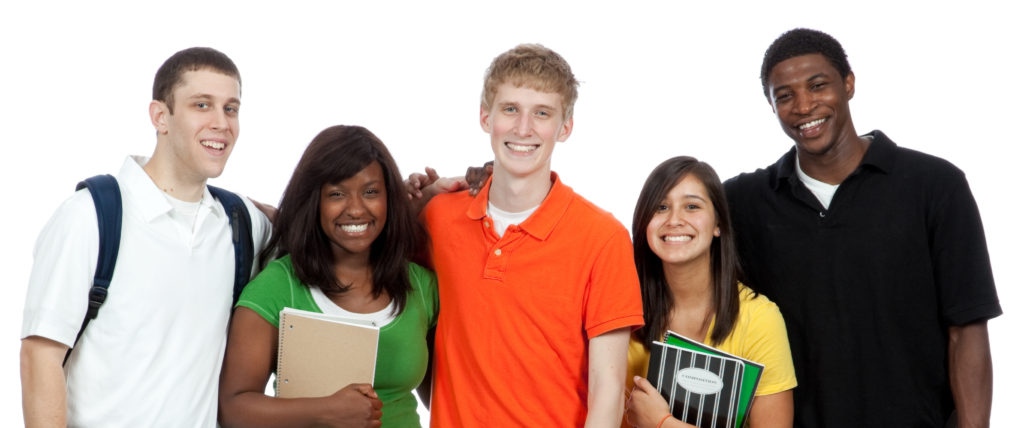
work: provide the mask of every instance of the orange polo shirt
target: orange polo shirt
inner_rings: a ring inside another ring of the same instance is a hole
[[[587,413],[588,341],[592,338],[622,327],[637,327],[643,324],[639,285],[633,261],[631,242],[627,230],[610,214],[577,195],[552,172],[553,187],[538,209],[519,226],[510,226],[502,237],[498,237],[486,212],[490,180],[475,199],[464,192],[435,196],[422,213],[431,238],[431,257],[438,277],[440,306],[435,347],[434,387],[431,403],[431,427],[535,426],[550,427],[583,426]]]

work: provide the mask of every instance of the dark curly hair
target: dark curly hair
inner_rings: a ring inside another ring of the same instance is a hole
[[[804,28],[797,28],[784,33],[775,40],[765,52],[760,77],[765,97],[769,96],[768,79],[771,71],[778,63],[794,57],[810,54],[822,54],[836,69],[844,80],[851,72],[851,68],[844,50],[840,43],[830,35],[820,31]]]

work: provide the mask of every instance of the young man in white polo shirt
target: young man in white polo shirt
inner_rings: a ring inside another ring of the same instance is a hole
[[[224,54],[211,48],[189,48],[170,57],[157,72],[149,112],[158,140],[151,158],[129,156],[117,177],[123,202],[123,222],[117,264],[111,282],[109,296],[76,345],[75,340],[85,316],[98,253],[98,221],[89,191],[78,191],[60,207],[38,237],[24,312],[21,354],[22,399],[26,426],[216,426],[217,388],[231,306],[235,270],[232,232],[225,210],[211,195],[205,181],[220,175],[235,144],[239,129],[240,79],[236,65]],[[255,252],[260,252],[269,234],[269,221],[246,199],[252,223]],[[66,352],[73,345],[75,349],[62,368]]]

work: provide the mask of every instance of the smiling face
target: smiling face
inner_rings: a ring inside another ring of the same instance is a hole
[[[335,260],[355,256],[369,258],[371,246],[383,229],[387,218],[387,192],[382,166],[377,162],[373,162],[353,176],[338,183],[329,183],[322,185],[320,195],[320,222],[322,230],[331,243]]]
[[[854,76],[852,72],[843,79],[838,71],[822,54],[808,54],[794,57],[780,62],[772,68],[767,82],[769,100],[783,130],[796,143],[798,151],[810,155],[824,155],[841,149],[845,145],[852,144],[857,138],[852,122],[849,103],[854,94]]]
[[[181,83],[173,91],[173,110],[162,101],[152,101],[150,108],[151,118],[158,134],[158,146],[154,157],[166,158],[181,181],[196,183],[204,183],[206,179],[217,177],[221,174],[235,144],[239,130],[240,84],[237,78],[209,69],[184,72]]]
[[[490,135],[492,148],[495,156],[495,174],[505,174],[519,178],[533,178],[540,177],[545,180],[549,179],[551,156],[556,142],[566,141],[572,131],[572,118],[564,119],[565,115],[562,106],[562,97],[559,93],[537,91],[528,87],[518,87],[508,83],[503,83],[497,87],[494,98],[489,107],[481,107],[480,120],[482,129]]]
[[[678,181],[659,204],[646,228],[646,238],[652,252],[660,258],[664,264],[682,265],[701,262],[706,268],[710,263],[710,250],[712,242],[720,233],[713,203],[700,179],[689,173]]]

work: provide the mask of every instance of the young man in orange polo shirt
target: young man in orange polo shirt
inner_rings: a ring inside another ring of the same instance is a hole
[[[619,426],[623,407],[623,381],[629,332],[643,323],[638,281],[628,231],[610,214],[575,194],[550,168],[553,148],[571,135],[578,82],[563,57],[541,45],[520,45],[494,59],[487,73],[480,108],[480,126],[489,134],[494,157],[493,174],[476,196],[461,192],[439,194],[431,199],[421,214],[431,236],[431,257],[438,276],[441,307],[436,337],[431,419],[432,427],[525,426],[561,427],[578,426]],[[428,187],[424,193],[430,195],[440,190]]]

